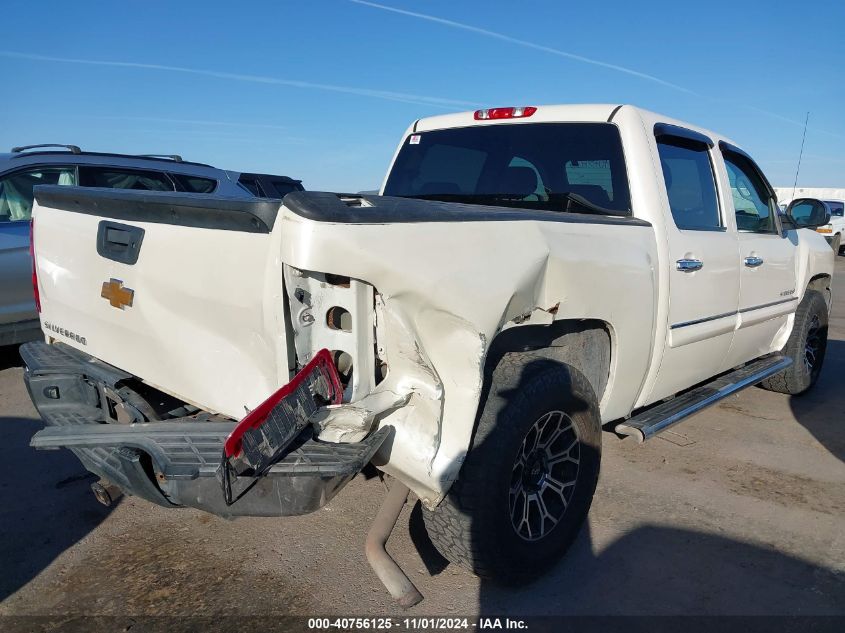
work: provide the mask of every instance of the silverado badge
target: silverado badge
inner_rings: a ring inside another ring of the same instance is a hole
[[[111,306],[122,310],[126,307],[132,307],[134,298],[134,290],[124,287],[122,281],[113,278],[109,281],[102,284],[101,297],[108,300]]]

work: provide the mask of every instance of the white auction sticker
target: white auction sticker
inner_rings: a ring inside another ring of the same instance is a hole
[[[421,135],[416,134],[410,136],[409,144],[419,144],[421,139]]]

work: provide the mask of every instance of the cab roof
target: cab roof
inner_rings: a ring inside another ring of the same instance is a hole
[[[644,122],[653,125],[658,122],[682,127],[703,134],[715,142],[722,140],[735,145],[731,140],[708,129],[628,104],[554,104],[534,106],[530,104],[516,104],[515,108],[526,108],[530,106],[534,111],[529,115],[512,118],[503,118],[480,120],[476,118],[476,113],[481,110],[460,112],[423,118],[417,121],[412,127],[412,132],[422,132],[442,129],[482,125],[572,122],[612,122],[621,110],[637,113]]]

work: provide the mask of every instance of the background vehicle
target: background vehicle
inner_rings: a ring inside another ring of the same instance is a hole
[[[845,247],[843,244],[843,235],[845,235],[845,201],[841,200],[822,200],[828,208],[831,217],[829,223],[817,228],[817,232],[822,233],[836,254],[842,254]]]
[[[829,209],[831,216],[830,224],[818,227],[817,231],[822,234],[835,252],[842,255],[845,250],[845,213],[843,209],[845,205],[845,188],[799,188],[785,187],[783,188],[775,188],[782,204],[788,204],[794,197],[803,198],[809,197],[822,200]]]
[[[304,190],[300,181],[284,176],[266,174],[246,173],[241,173],[238,178],[238,183],[249,191],[253,196],[264,198],[281,199],[290,192]]]
[[[33,187],[44,184],[125,189],[140,191],[162,191],[212,194],[234,197],[260,196],[279,199],[291,190],[302,190],[301,182],[281,176],[259,176],[270,185],[266,190],[252,191],[252,184],[259,175],[225,171],[203,164],[185,161],[177,155],[143,156],[85,152],[72,145],[37,145],[12,149],[10,154],[0,154],[0,345],[14,344],[41,337],[41,332],[35,309],[31,285],[31,260],[29,254],[29,223],[33,199]]]
[[[781,219],[773,189],[748,153],[713,132],[630,106],[587,105],[498,108],[420,119],[404,135],[379,196],[295,191],[278,204],[191,196],[195,211],[173,219],[166,210],[189,202],[186,195],[39,187],[34,218],[37,280],[47,341],[22,347],[30,392],[48,427],[32,439],[37,448],[71,447],[90,471],[134,494],[165,506],[194,506],[223,516],[300,514],[321,506],[370,460],[395,480],[366,549],[377,572],[403,603],[415,600],[411,588],[384,571],[384,526],[393,524],[410,487],[422,501],[428,534],[444,556],[484,576],[512,583],[532,577],[558,560],[577,534],[591,503],[599,471],[602,427],[644,440],[749,384],[795,395],[812,388],[824,362],[833,254],[813,228],[828,221],[826,206],[814,199],[795,200]],[[329,354],[339,374],[340,388],[324,364]]]

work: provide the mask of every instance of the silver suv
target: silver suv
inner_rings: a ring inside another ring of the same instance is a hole
[[[35,308],[31,279],[31,261],[29,252],[30,222],[34,187],[38,185],[63,185],[157,191],[176,191],[232,197],[258,197],[281,198],[289,192],[303,190],[301,182],[287,177],[226,171],[204,164],[185,161],[178,155],[129,155],[87,152],[74,145],[35,145],[13,148],[11,153],[0,153],[0,345],[10,345],[41,337],[40,325]]]

